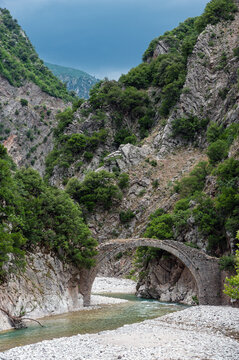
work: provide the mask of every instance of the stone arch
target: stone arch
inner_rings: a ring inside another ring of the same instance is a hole
[[[105,260],[108,260],[121,251],[123,252],[128,248],[136,248],[142,246],[147,246],[162,249],[173,255],[181,261],[189,270],[195,280],[198,290],[199,304],[206,305],[219,305],[221,302],[220,292],[221,294],[221,277],[219,268],[218,259],[207,255],[203,252],[185,245],[183,243],[172,240],[164,240],[141,238],[131,238],[129,239],[116,239],[108,241],[99,245],[98,250],[98,254],[96,258],[96,267],[90,270],[83,270],[82,275],[82,279],[80,287],[82,293],[85,300],[85,305],[89,304],[91,288],[100,266]]]

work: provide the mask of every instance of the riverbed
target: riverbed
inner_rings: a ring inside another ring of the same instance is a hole
[[[39,343],[15,348],[0,354],[0,359],[7,360],[104,360],[114,360],[118,359],[131,360],[239,360],[239,309],[229,307],[197,306],[192,307],[151,320],[146,320],[142,322],[129,325],[125,325],[115,330],[102,331],[95,334],[85,334],[51,340],[43,341]]]

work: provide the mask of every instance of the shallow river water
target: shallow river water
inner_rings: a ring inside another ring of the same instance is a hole
[[[49,339],[71,336],[76,334],[95,333],[105,330],[112,330],[124,325],[142,321],[146,319],[150,319],[161,316],[174,311],[182,310],[186,306],[168,303],[163,303],[153,300],[140,299],[133,295],[123,294],[104,294],[107,296],[130,300],[126,303],[103,306],[99,309],[79,311],[55,316],[47,317],[40,320],[43,326],[43,328],[34,322],[28,324],[28,328],[20,330],[12,330],[0,333],[0,352],[17,346],[21,346]]]

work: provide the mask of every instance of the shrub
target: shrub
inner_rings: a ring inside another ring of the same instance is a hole
[[[236,275],[229,278],[226,278],[226,282],[224,286],[224,293],[229,296],[233,299],[239,299],[239,250],[237,250],[236,253],[236,263],[235,265]],[[239,232],[237,232],[237,238],[239,241]]]
[[[28,101],[25,99],[21,98],[20,101],[21,105],[24,106],[28,106]]]
[[[128,187],[129,183],[129,175],[125,173],[121,173],[118,178],[118,187],[119,185],[120,189],[124,189]]]
[[[124,211],[120,212],[119,216],[121,223],[125,224],[126,223],[130,222],[135,216],[136,215],[132,212],[134,211],[128,210],[126,211]]]
[[[208,126],[207,135],[207,139],[209,143],[212,143],[218,140],[221,135],[223,131],[222,126],[218,126],[218,124],[216,123],[211,123],[209,127]]]
[[[236,264],[236,260],[235,256],[231,255],[227,256],[222,256],[219,260],[219,262],[220,270],[233,271]]]
[[[228,157],[228,144],[223,140],[218,140],[214,142],[208,147],[207,154],[209,158],[210,162],[210,163],[214,165],[219,162]]]
[[[149,238],[168,239],[173,238],[173,229],[172,231],[173,221],[172,216],[168,214],[163,214],[159,216],[154,216],[154,217],[149,223],[144,234],[144,237]]]
[[[187,197],[203,190],[205,182],[205,180],[210,171],[210,169],[207,162],[199,162],[194,169],[190,172],[189,176],[183,178],[180,182],[176,183],[174,190],[179,193],[182,198]]]
[[[84,180],[80,182],[75,178],[70,179],[66,187],[67,193],[77,202],[84,207],[87,211],[94,211],[97,206],[101,206],[105,209],[109,209],[113,204],[114,201],[121,200],[122,195],[120,189],[114,183],[115,175],[108,172],[104,170],[97,172],[89,172],[86,176]]]
[[[201,130],[205,129],[208,123],[208,119],[204,119],[200,120],[196,116],[190,115],[190,116],[186,118],[182,118],[174,119],[172,123],[172,136],[175,137],[180,136],[184,139],[188,141],[193,141]]]

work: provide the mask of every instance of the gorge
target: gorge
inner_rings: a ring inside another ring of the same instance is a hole
[[[213,305],[239,305],[224,293],[225,278],[235,274],[237,239],[239,227],[239,98],[238,90],[239,26],[238,1],[211,0],[200,17],[187,19],[176,28],[153,40],[143,55],[143,62],[116,81],[106,79],[99,82],[92,89],[88,100],[77,98],[55,77],[39,58],[24,32],[6,9],[0,9],[0,203],[0,306],[16,316],[27,314],[35,318],[81,310],[83,305],[90,305],[91,287],[96,275],[132,279],[136,281],[137,296],[159,300],[199,306],[200,315],[204,304],[208,319],[213,322],[218,315]],[[237,327],[227,321],[227,337],[236,342]],[[11,328],[6,314],[0,312],[0,331]],[[190,329],[193,325],[187,321],[187,313],[197,318],[196,310],[186,309],[182,327]],[[234,316],[237,320],[236,309],[218,306],[218,312]],[[173,320],[180,325],[180,315],[176,314]],[[235,344],[235,350],[231,359],[236,359],[238,349]],[[80,338],[91,342],[87,336]],[[208,327],[203,325],[200,331]]]

